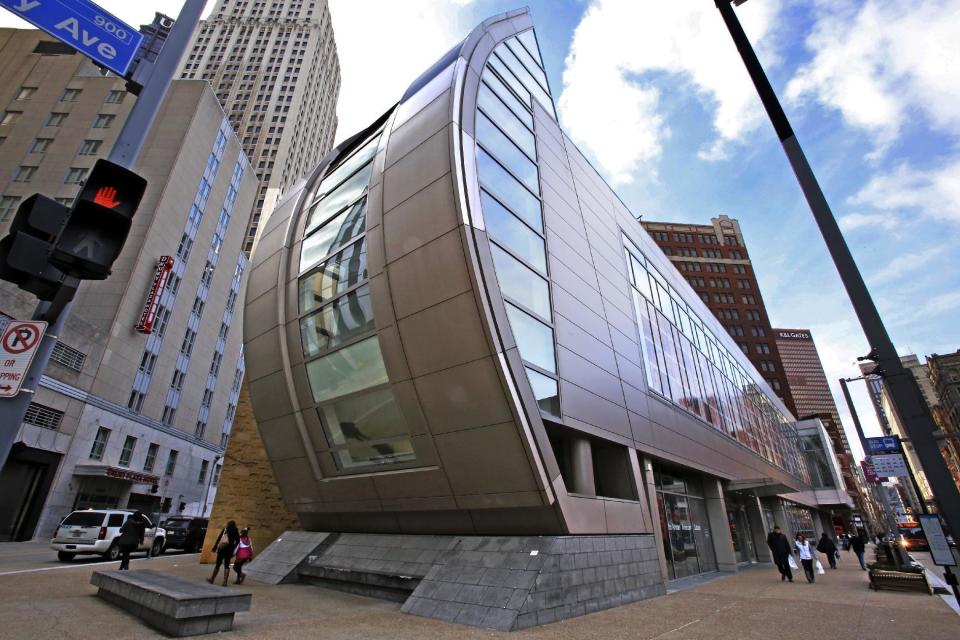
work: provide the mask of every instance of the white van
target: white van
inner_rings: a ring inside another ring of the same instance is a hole
[[[130,510],[112,510],[86,509],[72,512],[60,523],[51,542],[51,548],[57,551],[59,560],[69,561],[79,554],[102,554],[106,560],[119,560],[120,550],[116,540],[120,535],[120,529],[124,523],[134,512]],[[155,527],[148,517],[144,515],[147,525],[143,543],[137,550],[142,551],[150,551],[153,556],[162,552],[166,535],[163,528]]]

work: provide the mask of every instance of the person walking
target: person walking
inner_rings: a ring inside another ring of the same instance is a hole
[[[213,549],[216,554],[216,564],[212,576],[206,580],[212,584],[215,580],[222,564],[224,570],[223,579],[223,586],[227,586],[230,572],[230,562],[239,544],[240,534],[235,522],[231,519],[221,531],[216,540]],[[225,535],[227,539],[223,541]]]
[[[823,532],[816,548],[817,551],[826,555],[828,559],[831,569],[836,569],[838,552],[836,544],[829,538],[827,533]]]
[[[772,555],[773,560],[777,567],[781,575],[781,581],[787,580],[792,583],[793,581],[792,573],[789,562],[791,555],[790,545],[786,537],[781,531],[779,527],[775,525],[772,531],[768,534],[767,543]]]
[[[253,555],[252,543],[249,537],[249,528],[244,528],[240,533],[239,541],[235,556],[234,569],[237,575],[235,584],[242,584],[245,579],[245,575],[242,570],[243,566],[252,559]]]
[[[121,559],[119,570],[129,570],[130,553],[137,550],[143,543],[145,535],[146,525],[142,512],[137,511],[128,517],[121,527],[117,543],[120,551]]]
[[[815,580],[815,576],[813,552],[809,543],[802,534],[798,533],[795,540],[795,546],[801,561],[808,583],[813,583]]]
[[[852,535],[850,541],[850,546],[848,550],[852,550],[856,554],[862,570],[866,570],[864,555],[865,551],[865,542],[862,534]]]

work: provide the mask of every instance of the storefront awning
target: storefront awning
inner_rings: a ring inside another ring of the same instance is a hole
[[[74,475],[88,477],[105,477],[137,484],[145,484],[154,485],[159,484],[160,478],[155,475],[112,466],[102,465],[77,465],[74,469]]]

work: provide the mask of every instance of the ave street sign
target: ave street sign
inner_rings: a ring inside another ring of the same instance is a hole
[[[897,477],[910,475],[903,454],[895,453],[890,453],[881,455],[874,455],[869,458],[873,464],[876,475],[880,477]]]
[[[100,65],[122,76],[126,75],[143,39],[143,34],[88,0],[0,0],[0,4],[20,17],[74,48]]]
[[[868,449],[867,454],[886,453],[902,453],[902,446],[898,436],[883,436],[881,437],[869,437],[865,438]]]
[[[28,322],[11,321],[6,327],[0,339],[0,398],[16,396],[20,392],[21,385],[46,329],[48,323],[32,321]]]

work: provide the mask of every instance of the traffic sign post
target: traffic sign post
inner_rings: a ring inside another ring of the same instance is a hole
[[[8,398],[16,396],[19,392],[27,371],[35,355],[47,326],[47,322],[10,322],[0,337],[0,398]]]
[[[941,566],[957,566],[957,561],[953,554],[944,532],[938,515],[932,514],[924,514],[919,516],[919,523],[923,531],[929,547],[934,564]]]
[[[893,453],[903,453],[902,445],[899,436],[881,436],[879,437],[869,437],[865,438],[866,445],[868,450],[866,451],[867,455]]]
[[[125,23],[89,0],[0,0],[0,5],[54,37],[69,45],[101,66],[122,76],[126,75],[143,39],[143,35],[135,28]]]
[[[0,0],[0,5],[74,47],[98,63],[122,76],[126,74],[143,36],[87,0]],[[118,168],[132,169],[202,13],[207,0],[186,0],[110,153],[109,161]],[[13,397],[0,397],[0,471],[4,465],[69,313],[79,280],[75,276],[64,275],[61,285],[50,302],[42,301],[36,308],[32,320],[49,322],[49,329],[39,338],[34,357],[22,377],[19,392]],[[63,245],[55,247],[56,260],[65,267],[73,269],[79,265],[82,277],[105,277],[109,272],[110,252],[85,245],[86,233],[84,229],[70,230],[68,220]],[[90,198],[90,205],[117,214],[124,206],[122,187],[131,185],[99,185]]]

